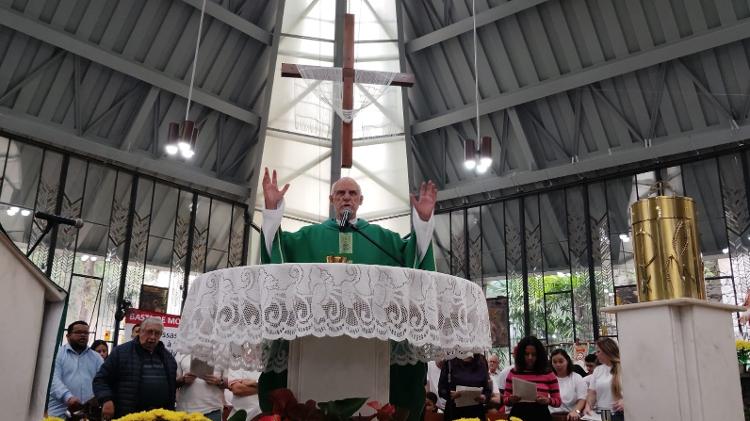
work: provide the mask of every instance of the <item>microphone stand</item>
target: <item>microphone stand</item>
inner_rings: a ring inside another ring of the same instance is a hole
[[[26,254],[27,259],[31,254],[32,254],[35,249],[49,232],[51,231],[54,226],[59,225],[56,223],[51,222],[53,221],[47,221],[46,227],[42,233]]]
[[[360,234],[372,244],[385,254],[396,262],[402,267],[404,267],[404,262],[400,259],[394,256],[377,243],[361,230],[351,223],[347,222],[347,225],[353,229],[356,232]]]

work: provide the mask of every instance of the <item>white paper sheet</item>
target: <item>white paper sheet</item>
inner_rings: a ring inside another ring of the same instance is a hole
[[[581,417],[581,420],[586,421],[602,421],[601,415],[595,412],[590,413],[592,414],[585,415]]]
[[[482,389],[481,387],[475,387],[456,385],[456,391],[462,393],[459,397],[454,400],[456,407],[462,407],[478,405],[480,403],[475,400],[481,395]]]
[[[521,379],[517,377],[513,377],[512,379],[513,395],[521,397],[521,402],[536,402],[537,396],[537,387],[536,383],[531,382]]]

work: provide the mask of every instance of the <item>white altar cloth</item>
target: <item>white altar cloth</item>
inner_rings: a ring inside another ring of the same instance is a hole
[[[218,270],[204,274],[194,280],[184,306],[177,341],[178,352],[192,355],[218,367],[281,371],[286,369],[286,353],[276,343],[274,352],[269,352],[275,339],[290,340],[306,336],[329,337],[347,335],[353,338],[375,338],[393,342],[391,348],[391,364],[404,364],[451,358],[469,352],[483,353],[491,347],[489,320],[485,298],[480,286],[464,279],[445,274],[406,268],[369,265],[311,263],[250,266]]]

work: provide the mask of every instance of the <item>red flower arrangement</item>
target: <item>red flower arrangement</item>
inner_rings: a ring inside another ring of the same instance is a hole
[[[270,396],[273,406],[272,413],[259,415],[252,421],[368,421],[372,420],[385,421],[405,421],[408,417],[408,410],[397,408],[391,404],[382,404],[376,401],[367,402],[367,398],[351,398],[326,402],[317,402],[310,400],[300,404],[289,389],[278,389],[271,392]],[[353,415],[357,411],[366,403],[377,412],[369,416]]]

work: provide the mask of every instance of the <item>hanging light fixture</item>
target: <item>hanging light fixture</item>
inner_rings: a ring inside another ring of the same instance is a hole
[[[191,159],[195,154],[195,147],[199,131],[195,124],[195,121],[189,120],[189,115],[198,57],[203,22],[207,0],[203,0],[202,5],[192,67],[185,116],[184,120],[180,124],[173,122],[169,124],[168,133],[168,140],[164,150],[168,155],[173,156],[179,154],[185,159]]]
[[[475,0],[472,0],[473,36],[474,44],[475,96],[476,118],[476,139],[481,139],[479,145],[479,151],[478,151],[474,140],[468,139],[464,143],[465,153],[465,158],[464,165],[467,170],[476,170],[477,174],[482,174],[486,173],[492,164],[491,151],[491,137],[487,136],[481,137],[479,106],[478,79],[477,52],[477,36],[476,21]]]
[[[472,139],[465,139],[464,144],[465,154],[465,158],[464,165],[467,170],[474,170],[477,166],[475,141]]]

